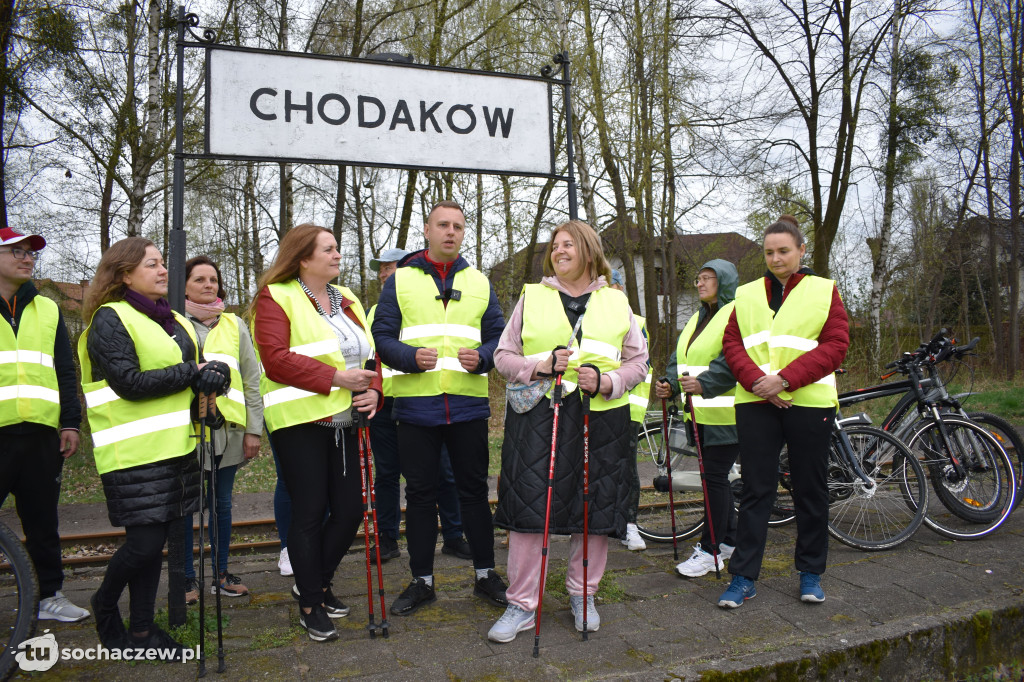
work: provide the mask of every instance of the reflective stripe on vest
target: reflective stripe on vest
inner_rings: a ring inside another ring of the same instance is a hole
[[[181,456],[195,450],[190,413],[193,392],[189,387],[171,395],[141,400],[122,399],[105,381],[86,381],[93,376],[87,348],[88,328],[79,340],[78,352],[82,367],[83,389],[92,436],[97,471],[101,474]],[[142,372],[182,364],[182,351],[174,339],[167,335],[160,325],[123,300],[103,305],[114,310],[132,339]],[[190,337],[196,350],[199,346],[191,322],[174,312],[175,319]]]
[[[240,335],[237,316],[230,313],[222,313],[218,322],[209,332],[203,345],[203,356],[206,361],[221,361],[228,365],[230,372],[230,387],[226,395],[219,397],[217,401],[217,407],[222,413],[226,421],[246,427],[246,408],[244,394],[242,390],[243,384],[239,367],[240,345]]]
[[[488,280],[478,271],[472,268],[465,268],[457,272],[452,279],[452,288],[460,292],[460,300],[450,299],[446,307],[437,297],[438,291],[434,277],[416,266],[399,268],[394,274],[396,295],[402,317],[399,339],[410,346],[437,349],[438,359],[435,368],[424,372],[406,373],[392,371],[391,386],[395,397],[412,397],[445,394],[488,397],[488,381],[486,375],[467,372],[458,360],[458,348],[476,349],[482,344],[480,325],[490,300],[491,289]]]
[[[59,320],[59,311],[56,302],[37,294],[23,310],[17,336],[9,324],[0,321],[0,427],[22,422],[43,424],[55,428],[59,427],[60,409],[59,388],[52,357]]]
[[[682,378],[683,372],[688,372],[690,376],[695,377],[708,370],[710,363],[721,354],[724,331],[734,308],[734,302],[730,302],[716,311],[698,336],[690,343],[698,323],[699,311],[689,319],[678,339],[676,351],[678,376]],[[693,407],[698,424],[711,425],[735,425],[734,397],[736,389],[734,388],[714,398],[706,399],[698,395],[692,397]],[[684,411],[684,418],[690,421],[691,415]]]
[[[290,352],[313,358],[343,372],[346,367],[335,330],[317,311],[297,280],[267,285],[268,290],[274,300],[282,307],[290,322]],[[264,405],[264,419],[269,431],[327,418],[347,410],[351,405],[351,391],[333,386],[328,394],[320,394],[270,380],[261,366],[260,390]],[[364,331],[368,328],[362,306],[349,289],[331,284],[352,302],[352,308]],[[256,349],[259,358],[258,343]]]
[[[602,287],[591,294],[581,329],[584,338],[578,348],[574,345],[563,380],[564,391],[567,395],[576,389],[578,384],[578,368],[583,364],[590,363],[595,365],[604,373],[618,368],[621,363],[621,347],[630,328],[630,310],[625,294],[609,287]],[[572,332],[558,291],[543,284],[526,284],[523,289],[523,324],[522,335],[524,356],[538,360],[548,357],[556,346],[565,345]],[[591,409],[601,411],[629,404],[629,394],[627,393],[614,400],[607,400],[600,394],[591,400]]]
[[[736,298],[736,318],[747,354],[767,375],[777,374],[804,353],[817,347],[817,338],[828,318],[835,284],[832,280],[806,274],[791,290],[777,313],[773,313],[769,307],[763,278],[739,287]],[[823,407],[839,406],[834,375],[830,373],[814,383],[792,391],[783,391],[778,395],[785,400],[791,400],[796,406]],[[737,385],[736,403],[753,402],[763,400]]]
[[[649,399],[652,379],[652,370],[648,361],[648,371],[644,380],[628,392],[628,401],[630,405],[630,415],[631,421],[642,424],[644,423],[649,403]],[[646,342],[648,338],[648,334],[646,326],[646,320],[644,316],[634,315],[638,325]]]

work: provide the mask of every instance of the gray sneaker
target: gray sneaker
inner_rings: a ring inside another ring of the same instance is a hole
[[[44,598],[39,601],[38,620],[55,620],[63,622],[76,622],[91,616],[89,611],[73,604],[61,591],[57,591],[53,597]]]
[[[587,632],[596,632],[600,626],[600,617],[596,609],[593,595],[587,595]],[[570,607],[575,619],[575,627],[578,632],[583,632],[583,596],[570,595]]]
[[[488,631],[488,639],[495,642],[506,643],[513,641],[519,633],[535,626],[535,612],[527,611],[514,604],[509,604],[505,612]]]

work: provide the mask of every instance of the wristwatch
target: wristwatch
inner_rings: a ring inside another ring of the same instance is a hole
[[[789,382],[784,378],[782,378],[782,385],[784,390],[789,390],[790,386]]]

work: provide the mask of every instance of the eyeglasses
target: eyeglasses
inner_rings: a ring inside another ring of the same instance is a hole
[[[703,283],[712,281],[717,280],[717,277],[713,275],[703,275],[705,276],[700,276],[694,279],[693,284],[696,287]]]
[[[36,261],[39,257],[41,251],[23,249],[15,247],[11,247],[7,252],[11,254],[15,260],[22,260],[29,257]]]

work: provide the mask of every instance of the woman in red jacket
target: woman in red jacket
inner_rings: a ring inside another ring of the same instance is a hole
[[[723,353],[738,383],[735,399],[737,429],[743,467],[743,489],[739,512],[736,547],[728,566],[734,579],[718,601],[720,607],[737,608],[757,593],[753,582],[759,577],[771,508],[776,493],[779,457],[783,444],[788,446],[798,533],[794,563],[800,574],[801,601],[814,603],[825,601],[819,579],[826,566],[828,543],[828,492],[826,472],[830,436],[838,402],[833,374],[845,357],[849,345],[848,318],[834,281],[817,276],[800,262],[807,249],[795,218],[785,215],[767,228],[763,247],[768,270],[764,277],[737,289],[734,311],[723,335]]]

